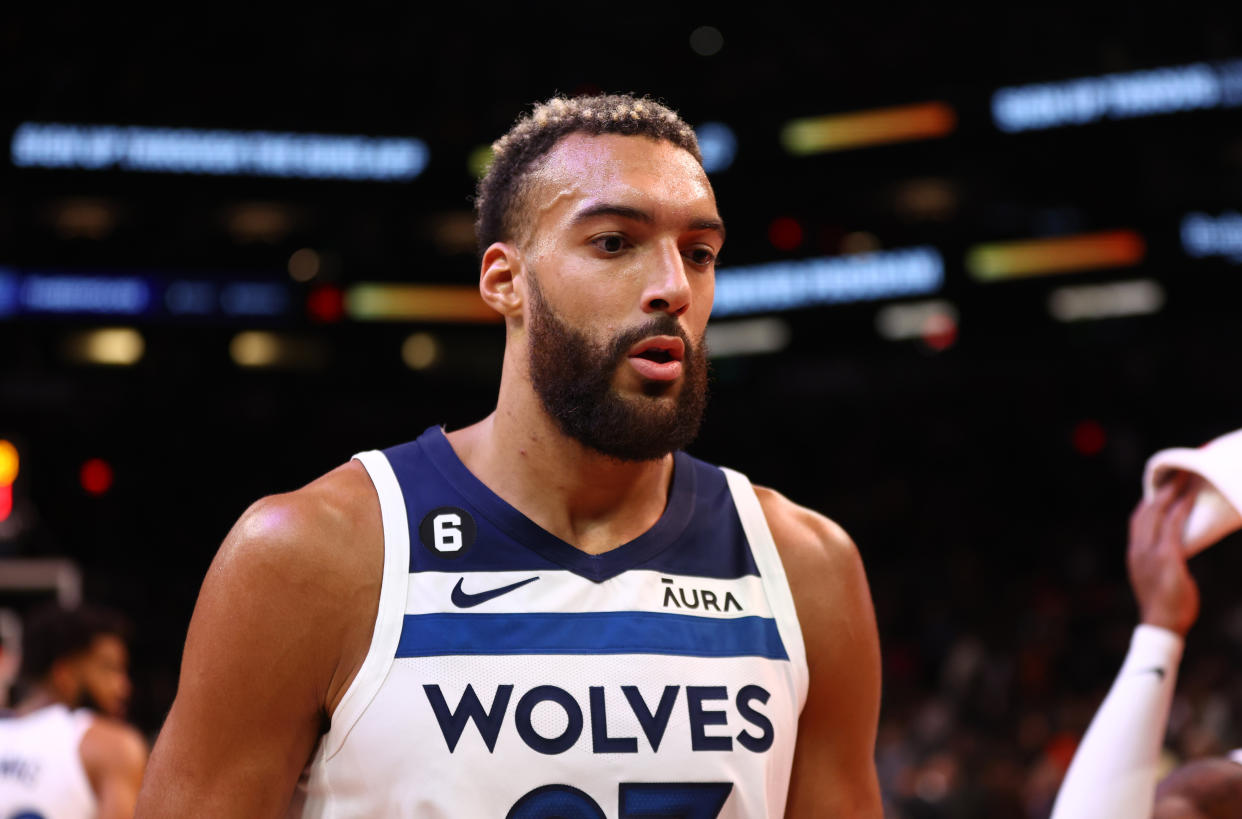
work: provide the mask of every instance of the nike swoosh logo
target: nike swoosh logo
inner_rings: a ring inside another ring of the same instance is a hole
[[[1152,668],[1143,669],[1136,674],[1155,673],[1160,681],[1163,681],[1166,672],[1163,667],[1150,667]]]
[[[467,593],[461,588],[465,577],[459,578],[451,594],[451,603],[460,608],[473,607],[510,592],[539,579],[538,575],[536,576],[501,587],[477,593]]]

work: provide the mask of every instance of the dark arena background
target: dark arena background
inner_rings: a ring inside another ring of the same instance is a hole
[[[420,6],[129,10],[72,3],[0,11],[0,440],[0,606],[12,613],[59,592],[119,608],[134,621],[132,721],[153,738],[173,697],[184,634],[202,576],[231,523],[257,497],[298,487],[359,451],[409,440],[431,424],[466,425],[494,407],[504,333],[478,300],[470,196],[490,145],[529,104],[557,93],[634,92],[664,100],[697,128],[730,237],[717,273],[713,398],[694,455],[732,466],[841,522],[858,543],[871,580],[884,655],[884,698],[876,755],[890,817],[1045,817],[1078,738],[1117,670],[1137,614],[1125,578],[1126,528],[1147,456],[1165,446],[1194,446],[1242,425],[1242,28],[1237,10],[1112,11],[1000,3],[992,11],[847,7],[820,13],[521,8],[451,22]],[[1166,747],[1170,762],[1242,747],[1242,543],[1237,535],[1192,561],[1203,594],[1202,618],[1190,634]],[[10,664],[17,635],[11,613],[0,618]]]

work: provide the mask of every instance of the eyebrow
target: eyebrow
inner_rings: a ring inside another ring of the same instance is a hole
[[[578,212],[573,218],[573,223],[578,224],[600,216],[613,216],[646,224],[654,224],[656,218],[649,212],[641,209],[623,205],[608,203],[601,203],[586,208]],[[723,222],[716,218],[699,218],[691,221],[688,227],[693,231],[713,231],[718,233],[723,241],[726,232]]]
[[[690,224],[690,229],[696,231],[716,231],[720,236],[721,240],[724,240],[726,233],[724,225],[720,219],[711,218],[709,219],[699,219],[693,220]]]

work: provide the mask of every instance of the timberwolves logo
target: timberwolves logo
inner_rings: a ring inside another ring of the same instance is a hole
[[[440,507],[429,512],[422,521],[419,527],[419,537],[425,548],[437,557],[456,560],[470,550],[476,540],[477,532],[476,524],[468,512],[458,507]]]

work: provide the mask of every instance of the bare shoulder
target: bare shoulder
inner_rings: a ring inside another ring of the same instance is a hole
[[[842,527],[822,514],[797,504],[772,489],[755,487],[781,558],[806,643],[808,663],[813,677],[826,667],[855,666],[860,663],[875,667],[878,681],[878,646],[874,614],[867,577],[857,547]]]
[[[126,723],[106,717],[96,717],[84,734],[79,747],[84,769],[93,783],[110,772],[140,779],[146,764],[148,751],[146,742],[136,729]]]
[[[250,506],[237,521],[222,545],[212,569],[231,571],[237,561],[302,573],[318,572],[327,569],[347,572],[362,570],[365,574],[366,547],[380,542],[382,528],[378,499],[365,469],[355,460],[342,465],[298,490],[264,497]]]
[[[223,602],[225,611],[247,610],[251,616],[271,624],[285,624],[295,635],[316,635],[312,647],[315,666],[327,675],[318,692],[322,704],[330,713],[365,656],[378,604],[383,564],[382,519],[377,495],[363,466],[351,460],[296,491],[262,498],[246,510],[225,539],[207,576],[199,608],[210,601]]]
[[[821,572],[845,569],[859,562],[859,558],[854,542],[842,527],[826,516],[792,501],[777,491],[767,487],[755,486],[756,493],[792,585],[796,573],[802,571]]]
[[[286,666],[312,685],[315,703],[330,714],[364,659],[370,642],[384,570],[384,538],[378,497],[363,466],[352,460],[298,490],[262,498],[245,511],[225,539],[204,581],[185,649],[196,647],[208,658],[225,648],[245,655],[275,647],[293,661]]]
[[[378,498],[363,467],[351,461],[296,491],[264,498],[247,509],[226,537],[205,577],[187,634],[177,695],[151,757],[139,802],[139,815],[282,815],[321,732],[366,657],[376,616],[383,570],[382,526]]]
[[[788,795],[786,816],[826,816],[881,817],[882,807],[873,757],[880,701],[880,658],[878,637],[869,588],[858,549],[843,528],[822,514],[799,505],[770,489],[755,488],[783,564],[805,644],[809,683],[807,700],[801,714]]]

